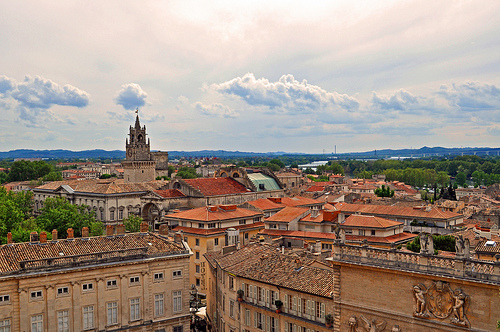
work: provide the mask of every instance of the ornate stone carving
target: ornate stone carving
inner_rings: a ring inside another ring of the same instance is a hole
[[[391,332],[402,332],[401,327],[400,329],[399,325],[394,325],[392,329],[391,328]]]
[[[420,233],[419,235],[421,250],[420,248],[420,253],[423,254],[427,254],[432,255],[434,254],[434,250],[433,241],[432,235],[423,233]]]
[[[455,242],[456,254],[457,258],[469,258],[470,256],[470,243],[468,239],[463,239],[462,235],[460,235],[456,237]]]
[[[346,233],[344,229],[342,227],[339,232],[339,236],[340,236],[341,243],[345,243],[346,241]]]
[[[415,310],[413,314],[416,317],[427,318],[428,316],[427,310],[426,307],[427,303],[426,302],[426,295],[427,291],[426,287],[422,284],[421,284],[413,286],[413,289],[414,295],[416,302],[416,306]]]
[[[441,281],[436,281],[428,289],[422,284],[420,284],[413,286],[413,291],[416,303],[416,307],[413,316],[421,318],[431,318],[431,313],[433,317],[443,320],[450,318],[449,322],[452,324],[464,327],[470,327],[470,324],[466,316],[466,310],[470,301],[469,300],[469,296],[463,293],[461,289],[452,290],[449,284]]]
[[[385,327],[386,327],[387,323],[388,322],[384,321],[378,323],[377,324],[375,319],[373,319],[370,321],[362,315],[360,315],[360,317],[364,324],[362,325],[366,331],[367,332],[379,332],[384,331]]]
[[[357,332],[357,320],[356,316],[351,316],[348,320],[349,332]]]

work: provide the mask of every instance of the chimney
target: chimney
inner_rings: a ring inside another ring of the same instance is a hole
[[[124,224],[118,224],[116,227],[116,231],[117,235],[122,235],[122,237],[125,233],[125,228]]]
[[[44,231],[40,233],[40,243],[45,243],[43,244],[47,243],[47,233]]]
[[[10,232],[8,232],[7,237],[7,244],[12,244],[13,242],[12,237],[12,233]]]
[[[302,266],[301,262],[299,258],[296,258],[295,261],[295,269],[300,269],[301,265]]]
[[[143,233],[147,233],[149,230],[149,224],[146,222],[142,222],[140,225],[140,232]]]
[[[67,239],[74,239],[74,230],[72,228],[68,228],[67,231]]]
[[[174,238],[174,242],[179,243],[183,242],[182,241],[182,234],[184,234],[180,231],[179,231],[175,233]]]
[[[52,234],[52,241],[57,241],[58,237],[58,231],[55,229],[53,229]]]
[[[113,225],[106,225],[106,236],[108,236],[109,237],[114,235],[114,229]]]
[[[87,227],[83,227],[82,230],[82,238],[88,238],[89,236],[89,228]]]
[[[39,238],[38,239],[38,234],[35,230],[34,232],[31,232],[30,235],[30,242],[33,243],[38,242]]]
[[[166,224],[162,224],[161,226],[160,224],[159,230],[159,234],[161,235],[168,236],[168,225]]]

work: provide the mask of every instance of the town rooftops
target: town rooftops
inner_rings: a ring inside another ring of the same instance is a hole
[[[257,172],[252,173],[248,172],[247,174],[248,178],[253,184],[257,189],[257,191],[266,191],[279,190],[281,189],[279,185],[276,181],[275,179],[270,176],[263,173]]]
[[[243,193],[249,192],[249,190],[243,185],[237,181],[232,178],[228,177],[224,177],[222,178],[208,178],[188,179],[184,179],[183,181],[194,188],[198,190],[205,196],[210,196],[225,195]]]
[[[338,203],[334,206],[343,213],[348,214],[352,214],[358,212],[363,214],[393,216],[397,216],[415,218],[438,219],[444,220],[453,219],[464,217],[460,214],[449,211],[445,211],[435,208],[401,207],[381,205],[359,204]]]
[[[216,206],[209,206],[197,208],[172,214],[165,216],[168,219],[173,219],[197,221],[204,221],[211,222],[228,220],[237,219],[246,219],[250,218],[264,216],[261,212],[254,211],[247,209],[238,207],[235,205],[220,205]]]
[[[101,194],[118,194],[136,192],[146,192],[155,190],[163,184],[165,183],[161,181],[156,181],[137,183],[125,183],[123,179],[112,179],[114,180],[107,179],[103,180],[97,179],[91,179],[87,180],[78,180],[54,181],[38,187],[34,188],[34,191],[49,191],[54,192],[60,189],[67,190],[67,188],[71,188],[75,192]]]
[[[266,198],[262,198],[264,199],[260,199],[246,202],[248,204],[253,206],[258,209],[262,211],[270,211],[279,210],[285,207],[283,204],[277,203],[274,202]]]
[[[402,222],[395,221],[380,217],[365,215],[355,215],[353,214],[346,218],[342,225],[348,227],[376,228],[381,228],[383,229],[403,225]]]
[[[154,190],[154,192],[161,196],[165,198],[181,197],[185,197],[185,196],[182,192],[177,189],[168,189],[164,190]]]
[[[317,216],[313,218],[314,214],[312,213],[308,214],[307,216],[299,220],[302,222],[322,223],[323,222],[337,222],[338,218],[339,211],[323,210],[319,210],[321,211],[317,211]]]
[[[121,261],[133,258],[142,258],[180,254],[188,254],[189,250],[181,243],[177,243],[166,237],[152,233],[130,233],[119,236],[105,236],[81,238],[64,239],[42,243],[36,242],[29,242],[8,244],[0,246],[0,275],[16,274],[38,270],[44,271],[61,268],[76,267],[83,265],[90,265],[115,261]]]
[[[266,219],[265,221],[268,222],[277,222],[288,223],[295,219],[304,217],[309,211],[309,208],[305,207],[297,207],[287,206],[272,216]]]
[[[269,284],[319,296],[331,298],[333,290],[333,272],[326,265],[324,269],[317,267],[313,267],[314,260],[302,257],[292,255],[282,254],[276,247],[265,244],[251,244],[238,250],[226,254],[216,253],[208,253],[204,255],[208,262],[213,266],[215,262],[224,270],[238,277],[246,279]]]
[[[203,229],[191,227],[176,226],[173,230],[176,231],[181,231],[187,234],[192,234],[202,236],[213,236],[213,235],[225,233],[226,230],[230,228],[242,231],[254,229],[264,229],[264,222],[256,222],[249,224],[228,227],[220,228],[212,228],[208,229],[204,228]]]
[[[300,196],[296,196],[294,197],[272,198],[267,198],[271,200],[272,200],[276,203],[279,203],[288,206],[299,206],[303,207],[316,206],[321,206],[325,203],[324,202],[310,198]]]

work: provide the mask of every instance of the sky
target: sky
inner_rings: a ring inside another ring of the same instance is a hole
[[[435,0],[405,1],[129,1],[70,1],[2,1],[0,15],[0,152],[16,149],[124,150],[129,126],[135,122],[135,110],[139,109],[140,123],[146,125],[153,150],[169,151],[220,150],[264,152],[343,153],[380,149],[419,148],[423,146],[463,147],[500,147],[500,0],[445,1]]]

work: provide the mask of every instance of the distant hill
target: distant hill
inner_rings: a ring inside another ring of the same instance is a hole
[[[344,158],[415,158],[435,156],[475,155],[482,156],[489,155],[500,156],[500,148],[476,147],[457,148],[429,147],[424,147],[417,149],[401,149],[397,150],[387,149],[337,154],[317,154],[295,153],[288,153],[280,151],[263,153],[219,150],[183,151],[169,151],[170,158],[189,157],[212,157],[227,158],[250,157],[271,157],[285,155],[289,156],[310,155],[318,156],[318,158],[329,158],[333,157]],[[95,159],[99,158],[104,159],[125,159],[125,151],[117,150],[108,151],[100,149],[79,151],[63,150],[64,149],[52,150],[41,150],[19,149],[6,152],[0,152],[0,159],[31,158],[54,159],[80,159],[91,158]]]

